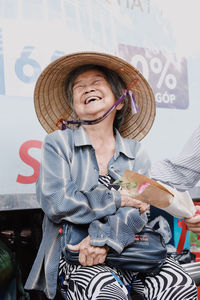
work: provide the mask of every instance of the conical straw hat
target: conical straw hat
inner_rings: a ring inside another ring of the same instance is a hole
[[[106,67],[118,73],[125,83],[127,88],[133,91],[140,112],[132,116],[131,105],[126,113],[123,124],[119,131],[123,137],[133,138],[140,140],[148,133],[154,121],[156,109],[155,98],[152,90],[149,84],[140,72],[130,64],[124,60],[115,56],[109,54],[93,52],[80,52],[66,55],[57,59],[51,63],[43,70],[36,83],[34,94],[34,101],[36,113],[39,120],[44,129],[49,133],[58,129],[57,123],[62,117],[66,120],[70,120],[74,119],[72,110],[68,103],[68,100],[65,91],[65,86],[69,73],[74,69],[80,66],[88,64],[93,64]],[[131,84],[135,82],[137,77],[137,84]]]

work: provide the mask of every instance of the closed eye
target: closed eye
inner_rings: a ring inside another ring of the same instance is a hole
[[[84,88],[84,85],[74,85],[73,90],[77,89],[81,89]]]
[[[103,82],[103,79],[100,79],[96,80],[92,83],[96,85],[97,84],[99,84]]]

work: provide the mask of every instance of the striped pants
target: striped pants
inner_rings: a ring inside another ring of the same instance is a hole
[[[197,300],[197,290],[195,284],[188,274],[183,269],[180,265],[170,258],[167,259],[159,273],[155,276],[146,276],[143,280],[138,278],[135,274],[129,271],[124,271],[113,268],[103,264],[90,267],[68,265],[64,258],[61,258],[59,266],[59,275],[58,280],[59,288],[64,298],[68,300],[123,300],[132,299],[129,293],[131,288],[143,296],[145,300]]]

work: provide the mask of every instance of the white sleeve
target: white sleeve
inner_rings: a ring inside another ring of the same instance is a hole
[[[159,161],[153,164],[151,170],[151,178],[153,179],[175,187],[179,190],[187,190],[195,186],[200,179],[200,125],[194,132],[183,148],[179,155],[171,159],[166,159],[162,161]]]

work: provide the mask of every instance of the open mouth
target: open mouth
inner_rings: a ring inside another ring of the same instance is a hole
[[[96,96],[90,96],[92,97],[88,97],[85,101],[85,104],[88,104],[95,101],[99,101],[103,98]]]

